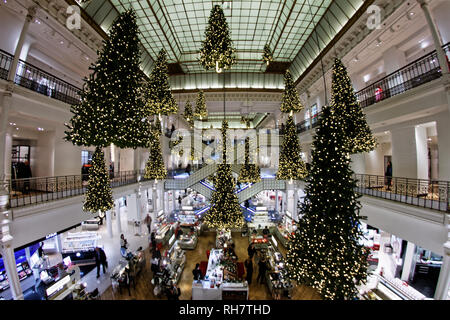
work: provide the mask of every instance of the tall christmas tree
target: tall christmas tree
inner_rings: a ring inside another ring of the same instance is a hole
[[[232,45],[232,41],[230,37],[230,32],[223,10],[220,5],[216,5],[212,8],[207,27],[205,31],[205,40],[202,41],[202,45],[200,51],[200,55],[199,59],[202,66],[207,70],[215,67],[217,72],[221,72],[222,69],[229,69],[235,62],[236,64],[235,50]]]
[[[81,100],[79,104],[72,106],[71,110],[74,115],[67,126],[70,130],[66,131],[66,139],[77,145],[106,147],[112,143],[123,148],[133,148],[145,146],[149,133],[149,126],[147,122],[142,120],[144,116],[143,102],[140,98],[142,88],[141,83],[142,78],[140,68],[139,32],[136,21],[136,13],[132,10],[127,10],[116,19],[111,27],[108,40],[104,41],[104,45],[102,51],[98,53],[98,60],[89,69],[93,71],[85,81],[81,95]]]
[[[214,186],[216,191],[214,191],[211,200],[211,207],[204,217],[204,222],[209,228],[213,228],[217,230],[230,230],[234,228],[241,228],[244,224],[244,220],[235,190],[235,181],[232,175],[231,164],[226,164],[226,130],[228,127],[228,123],[223,121],[222,131],[223,141],[222,153],[223,157],[221,165],[219,164],[217,172],[213,180]]]
[[[276,178],[280,180],[301,180],[307,176],[307,171],[306,166],[301,157],[301,149],[298,138],[296,127],[292,116],[288,116],[285,129],[284,140],[283,139],[279,160],[279,167],[277,173]]]
[[[164,180],[167,176],[167,170],[166,170],[162,154],[160,139],[161,134],[156,127],[152,127],[150,141],[150,151],[149,158],[147,162],[145,167],[144,178],[152,180]]]
[[[201,119],[199,120],[205,119],[208,115],[208,113],[206,105],[205,98],[203,90],[200,90],[197,97],[195,109],[194,113],[194,117]]]
[[[285,88],[283,93],[281,106],[280,108],[281,112],[291,114],[300,112],[303,108],[300,102],[298,92],[293,81],[292,76],[287,69],[284,76],[284,80]]]
[[[167,55],[165,50],[161,49],[151,73],[147,86],[145,94],[146,106],[146,112],[148,116],[155,115],[168,115],[178,113],[178,105],[172,94],[170,87],[167,60]]]
[[[332,78],[332,100],[331,104],[336,111],[337,116],[342,118],[343,131],[345,131],[348,140],[346,142],[348,152],[352,154],[363,152],[369,152],[375,149],[377,145],[376,140],[372,134],[371,130],[367,123],[365,116],[362,109],[357,100],[350,78],[344,65],[339,59],[335,59]]]
[[[97,147],[92,158],[92,166],[89,170],[89,179],[86,193],[86,197],[83,206],[83,211],[95,213],[101,212],[103,213],[113,208],[114,204],[114,200],[112,196],[112,192],[109,178],[108,171],[105,165],[105,161],[103,152],[100,147]]]
[[[316,288],[321,296],[325,299],[353,299],[357,294],[357,286],[364,282],[367,276],[367,253],[365,247],[358,243],[362,234],[358,227],[360,218],[359,213],[360,205],[354,190],[356,183],[352,177],[353,173],[350,168],[350,159],[344,144],[346,138],[339,118],[331,107],[324,106],[313,144],[311,173],[305,191],[306,195],[304,202],[301,206],[301,217],[299,221],[297,230],[289,240],[286,262],[290,277],[298,282]]]
[[[187,100],[185,106],[184,111],[184,115],[183,115],[185,119],[190,125],[192,127],[194,123],[194,114],[192,108],[192,106],[189,100]]]
[[[259,166],[255,163],[251,163],[250,160],[250,139],[247,137],[245,140],[245,147],[244,164],[241,168],[238,179],[239,182],[244,183],[256,183],[261,181],[261,177],[260,170]]]

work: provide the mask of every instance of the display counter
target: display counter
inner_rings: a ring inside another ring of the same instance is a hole
[[[23,261],[25,262],[18,263],[16,266],[17,271],[18,275],[20,281],[22,281],[33,275],[33,272],[29,265],[27,261]],[[6,290],[10,287],[9,284],[8,278],[6,272],[6,270],[1,270],[0,273],[0,292]]]
[[[291,298],[292,291],[293,285],[288,276],[287,270],[285,269],[285,265],[283,255],[277,250],[277,245],[273,239],[267,248],[266,255],[266,261],[268,261],[268,270],[266,275],[266,279],[268,287],[272,295],[276,299],[280,299],[283,297]]]
[[[120,287],[118,288],[125,287],[129,289],[130,281],[135,285],[138,276],[145,268],[146,263],[144,253],[142,250],[137,250],[136,252],[132,253],[129,259],[120,259],[118,263],[114,268],[110,276],[113,288]]]
[[[171,224],[164,224],[159,228],[157,230],[155,236],[156,243],[161,243],[162,245],[166,245],[173,234],[173,229]]]
[[[244,300],[248,299],[248,286],[246,281],[241,281],[236,277],[237,269],[236,263],[225,256],[222,249],[211,249],[206,273],[203,280],[193,281],[192,288],[192,300]]]
[[[186,262],[186,255],[184,251],[181,247],[178,240],[174,242],[174,243],[167,253],[168,260],[163,259],[163,267],[169,271],[169,277],[174,283],[178,283],[185,266]]]
[[[198,238],[196,234],[194,233],[190,234],[183,234],[178,240],[179,245],[181,249],[188,250],[192,250],[196,248],[198,242]]]
[[[95,249],[97,246],[98,239],[100,238],[96,232],[87,232],[73,233],[68,233],[68,236],[64,239],[61,253],[63,258],[70,257],[72,264],[91,263],[95,262]]]
[[[407,283],[398,278],[392,278],[380,276],[379,274],[373,274],[368,277],[366,288],[361,295],[364,299],[373,300],[427,300],[426,296],[421,293],[412,287]]]

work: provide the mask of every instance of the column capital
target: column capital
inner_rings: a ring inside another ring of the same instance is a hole
[[[37,10],[38,9],[37,6],[32,6],[28,8],[28,12],[26,17],[28,21],[30,21],[36,16]]]

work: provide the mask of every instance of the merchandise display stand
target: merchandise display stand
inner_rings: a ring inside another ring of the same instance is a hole
[[[226,257],[224,257],[223,249],[211,249],[206,273],[204,279],[205,280],[194,280],[192,286],[192,300],[244,300],[248,299],[248,286],[246,281],[243,282],[233,276],[233,272],[231,269],[236,269],[236,264],[233,268],[233,263]]]
[[[292,218],[291,214],[287,211],[286,212],[283,216],[282,221],[275,229],[274,227],[274,233],[277,238],[283,246],[285,249],[290,235],[295,232],[296,228],[296,226],[295,222]]]
[[[277,247],[277,243],[273,236],[272,237],[270,243],[268,246],[267,251],[266,261],[268,261],[269,268],[266,274],[266,279],[268,287],[274,299],[280,299],[283,297],[291,298],[292,294],[293,285],[288,276],[287,271],[285,268],[284,258],[282,254],[278,251]]]
[[[84,231],[86,232],[74,233],[69,232],[67,237],[63,240],[62,257],[70,257],[72,264],[89,263],[93,263],[95,260],[95,249],[97,246],[98,240],[100,237],[96,232]]]
[[[428,300],[425,295],[424,295],[400,279],[396,278],[383,277],[378,274],[373,274],[368,277],[368,279],[365,290],[360,293],[363,299],[372,300]]]
[[[175,241],[174,243],[167,253],[167,258],[163,259],[162,266],[170,272],[170,278],[174,283],[178,283],[185,266],[186,262],[186,256],[184,250],[183,251],[179,244],[179,241]]]

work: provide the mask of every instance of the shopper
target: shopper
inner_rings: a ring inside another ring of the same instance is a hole
[[[157,258],[159,261],[161,258],[161,253],[159,249],[155,247],[153,250],[153,254],[152,256],[153,258]]]
[[[44,252],[43,247],[44,243],[42,242],[41,241],[38,249],[38,254],[39,258],[43,258],[44,256]]]
[[[179,300],[179,296],[181,295],[180,287],[179,289],[176,284],[172,281],[171,280],[171,284],[169,289],[168,290],[167,294],[168,300]]]
[[[145,222],[147,226],[148,230],[149,235],[151,233],[151,229],[152,219],[148,213],[145,219]]]
[[[253,257],[256,251],[255,247],[253,243],[252,243],[250,244],[249,245],[247,251],[248,251],[248,255],[250,259],[253,259]]]
[[[202,273],[199,266],[201,265],[198,262],[192,272],[194,277],[194,280],[201,280],[202,278]]]
[[[156,243],[155,232],[152,232],[150,237],[151,245],[151,246],[152,251],[155,247],[156,249]]]
[[[128,243],[124,236],[124,234],[121,234],[120,241],[120,247],[121,255],[124,257],[126,257],[127,247],[128,249]]]
[[[253,268],[253,262],[251,258],[249,256],[244,263],[244,265],[246,269],[246,279],[249,286],[252,282]]]
[[[266,237],[271,234],[270,233],[270,232],[267,226],[268,225],[266,225],[263,230],[262,232],[265,237]]]
[[[100,276],[100,265],[102,265],[103,269],[103,273],[106,274],[107,264],[107,260],[106,255],[103,249],[96,247],[95,250],[95,261],[97,269],[97,278],[101,277]]]
[[[262,257],[258,263],[259,268],[258,272],[257,281],[258,282],[261,284],[263,284],[264,283],[267,269],[267,265],[264,257]]]
[[[388,161],[386,170],[385,174],[386,178],[387,190],[391,190],[392,171],[392,166],[391,161]]]

